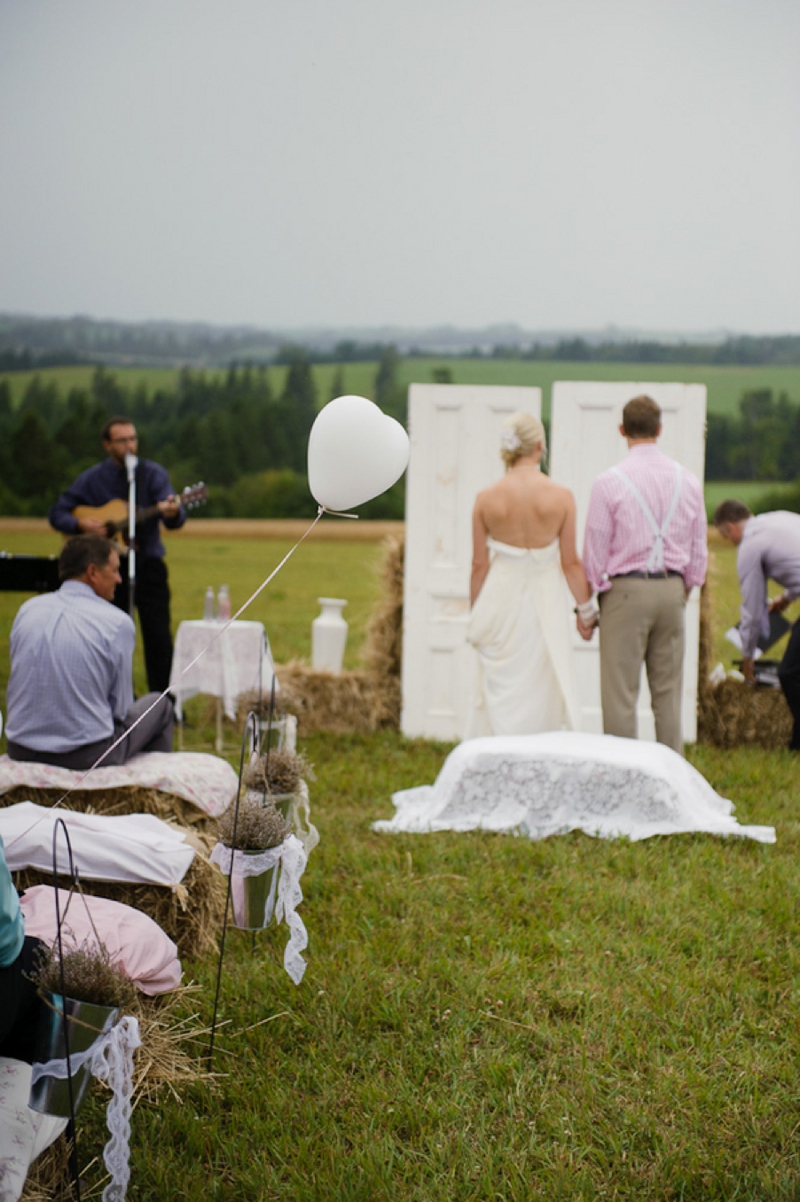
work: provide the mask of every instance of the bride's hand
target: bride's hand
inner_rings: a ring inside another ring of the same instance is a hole
[[[597,623],[594,621],[587,625],[583,623],[579,614],[576,620],[577,629],[579,634],[584,641],[591,641],[593,636],[595,627]]]

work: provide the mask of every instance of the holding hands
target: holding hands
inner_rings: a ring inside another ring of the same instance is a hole
[[[581,637],[585,641],[591,641],[595,628],[599,623],[599,611],[594,601],[590,598],[587,602],[577,605],[575,612],[577,616],[577,630]]]

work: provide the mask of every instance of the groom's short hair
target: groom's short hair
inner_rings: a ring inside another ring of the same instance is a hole
[[[661,419],[661,410],[657,403],[647,395],[640,395],[631,400],[624,406],[622,423],[625,436],[632,438],[654,438],[658,436]]]

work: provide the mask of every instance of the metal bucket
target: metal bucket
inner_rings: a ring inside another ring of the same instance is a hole
[[[280,869],[279,860],[273,867],[258,875],[250,876],[239,875],[234,868],[231,884],[231,894],[234,927],[245,930],[260,930],[268,926],[273,915]],[[262,851],[240,851],[235,854],[246,857],[262,855]]]
[[[66,1010],[70,1058],[89,1049],[96,1040],[113,1026],[119,1016],[119,1008],[97,1005],[46,993],[39,1022],[34,1063],[45,1063],[50,1060],[66,1058],[62,1002]],[[71,1117],[69,1083],[67,1078],[44,1076],[31,1086],[29,1108],[41,1113],[67,1118]],[[88,1063],[72,1072],[72,1091],[75,1115],[83,1103],[91,1076]]]
[[[285,821],[292,823],[292,809],[295,798],[295,793],[284,793],[282,794],[268,794],[269,798],[275,806],[276,810],[281,814]]]

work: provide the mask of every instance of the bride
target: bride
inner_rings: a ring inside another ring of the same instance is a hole
[[[590,590],[575,545],[575,502],[572,493],[541,473],[540,466],[545,447],[545,432],[540,420],[520,411],[505,421],[501,437],[501,456],[507,469],[504,477],[478,494],[473,511],[473,553],[470,594],[472,610],[467,637],[479,653],[482,681],[481,695],[469,718],[465,736],[533,734],[551,730],[580,728],[574,687],[567,585],[577,603],[578,629],[583,639],[590,639],[596,618]]]

